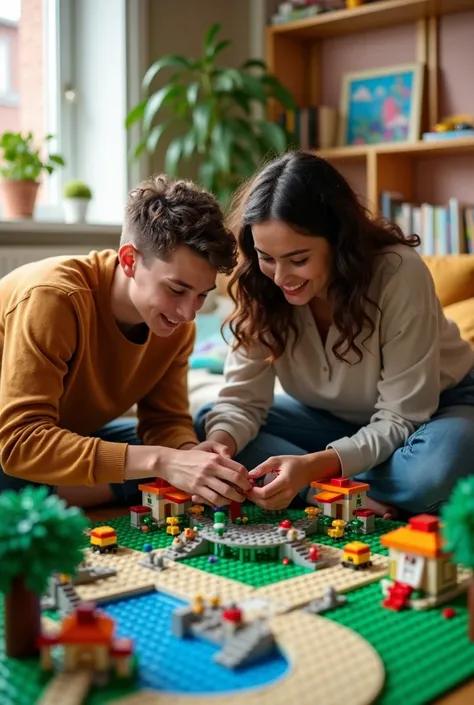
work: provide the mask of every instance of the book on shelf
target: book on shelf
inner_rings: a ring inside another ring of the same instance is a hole
[[[420,238],[421,243],[418,249],[422,255],[440,255],[474,253],[474,206],[461,204],[458,198],[451,197],[446,204],[417,203],[407,202],[402,193],[390,191],[382,191],[380,201],[381,216],[385,219],[398,225],[405,235],[417,234]]]
[[[469,137],[474,137],[474,129],[466,129],[462,130],[452,130],[441,132],[429,132],[423,133],[422,138],[423,141],[436,142],[440,142],[450,140],[461,139]]]
[[[291,110],[286,110],[280,113],[277,118],[278,124],[285,129],[292,135],[297,147],[303,150],[307,150],[326,149],[334,146],[336,140],[337,118],[337,110],[328,106],[310,106]]]

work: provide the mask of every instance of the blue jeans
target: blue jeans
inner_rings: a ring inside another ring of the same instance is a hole
[[[369,496],[373,499],[399,508],[410,514],[425,513],[438,513],[441,504],[448,499],[454,486],[459,478],[471,475],[474,471],[474,370],[456,386],[441,393],[439,409],[430,421],[420,426],[408,439],[404,446],[396,450],[389,459],[372,469],[357,476],[359,480],[370,483]],[[249,470],[272,456],[291,454],[300,455],[324,450],[328,444],[342,437],[351,436],[359,430],[359,426],[342,420],[328,412],[306,406],[289,396],[276,396],[275,402],[260,433],[235,458]],[[196,432],[201,441],[205,438],[204,419],[213,404],[201,408],[195,418]],[[308,488],[304,488],[300,494],[301,499],[306,496]]]
[[[115,420],[107,424],[96,433],[90,435],[97,437],[110,442],[125,443],[136,445],[141,443],[136,433],[136,420],[123,417]],[[130,480],[123,483],[111,484],[115,499],[118,503],[127,506],[132,506],[141,503],[141,491],[138,490],[138,486],[143,480]],[[18,491],[28,485],[35,485],[37,484],[14,477],[9,476],[0,470],[0,492],[4,490],[11,489]],[[55,488],[51,486],[53,492]]]

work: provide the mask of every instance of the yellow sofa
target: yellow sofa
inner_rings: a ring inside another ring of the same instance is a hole
[[[455,322],[459,327],[462,337],[474,347],[474,255],[465,254],[461,255],[431,256],[423,256],[424,260],[431,272],[439,299],[447,317]]]

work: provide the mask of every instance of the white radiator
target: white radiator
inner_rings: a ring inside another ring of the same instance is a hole
[[[58,245],[56,246],[52,245],[32,247],[33,246],[0,246],[0,278],[4,276],[9,272],[23,264],[43,259],[51,256],[87,254],[94,249],[102,249],[101,247],[95,248],[90,245],[83,246],[71,245]]]

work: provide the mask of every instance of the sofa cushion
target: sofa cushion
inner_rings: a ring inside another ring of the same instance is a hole
[[[431,256],[424,256],[423,258],[429,269],[433,278],[437,294],[443,307],[474,297],[474,257],[468,253],[461,255]],[[474,316],[474,312],[471,308],[471,316]]]
[[[474,349],[474,297],[466,300],[457,302],[445,307],[444,312],[447,318],[453,321],[458,325],[462,338],[468,341]]]

